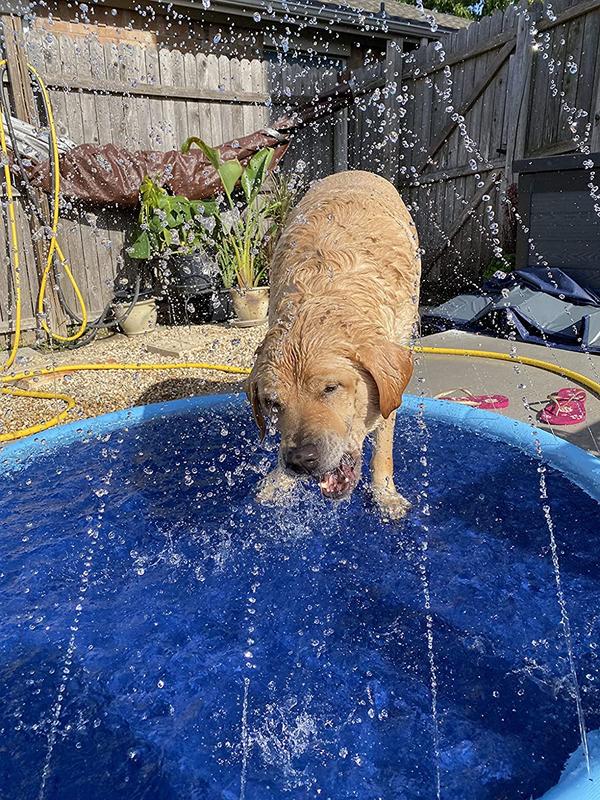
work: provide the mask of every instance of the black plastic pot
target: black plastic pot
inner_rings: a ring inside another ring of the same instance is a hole
[[[229,293],[223,290],[219,272],[214,260],[204,253],[197,253],[189,255],[173,255],[159,263],[159,273],[166,303],[167,320],[170,324],[213,323],[226,321],[233,316],[233,312]]]
[[[230,298],[227,292],[223,290],[214,290],[197,295],[193,294],[185,296],[181,294],[173,293],[165,296],[162,311],[161,318],[166,324],[175,325],[182,325],[224,322],[232,318],[233,314]]]
[[[204,253],[200,252],[188,255],[176,254],[172,255],[164,262],[162,271],[168,285],[168,291],[173,290],[189,295],[216,288],[219,280],[218,271],[213,260]]]

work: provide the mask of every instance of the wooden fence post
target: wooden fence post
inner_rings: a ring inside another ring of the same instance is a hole
[[[506,112],[511,120],[513,121],[508,130],[507,148],[504,174],[505,188],[514,183],[513,166],[514,161],[523,157],[526,145],[527,131],[530,113],[530,101],[533,55],[533,50],[530,40],[530,29],[532,17],[536,16],[535,10],[527,4],[527,0],[523,0],[519,5],[520,16],[518,20],[512,78],[511,85],[507,87],[507,105]],[[528,17],[524,16],[529,12]]]
[[[7,60],[9,83],[13,115],[30,124],[35,125],[39,123],[35,99],[29,75],[21,20],[18,16],[8,15],[0,15],[2,49]],[[65,335],[67,331],[65,316],[56,293],[51,289],[55,279],[51,275],[50,290],[46,296],[46,308],[49,326],[59,334]],[[36,235],[37,221],[29,217],[28,221],[31,233],[37,278],[41,279],[47,257],[47,243]],[[38,205],[45,220],[50,220],[50,209],[48,199],[40,189],[37,193]]]
[[[398,186],[400,149],[400,140],[399,131],[401,118],[398,112],[398,100],[401,94],[402,76],[402,39],[397,40],[387,40],[386,45],[385,84],[384,91],[388,93],[385,98],[386,114],[386,120],[385,133],[388,138],[385,149],[385,156],[387,167],[386,176],[394,185]],[[395,84],[396,90],[391,90]]]

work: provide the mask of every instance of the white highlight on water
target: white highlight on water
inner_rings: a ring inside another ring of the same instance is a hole
[[[434,644],[433,617],[431,610],[431,600],[428,570],[428,539],[429,529],[427,525],[423,525],[422,528],[425,534],[425,539],[421,545],[421,555],[418,568],[422,589],[426,619],[426,631],[427,651],[430,679],[430,689],[433,730],[433,743],[436,792],[436,800],[441,800],[440,739],[438,711],[438,683]],[[423,453],[419,461],[423,467],[423,484],[421,513],[428,517],[430,513],[427,492],[429,474],[427,456],[427,443],[428,433],[425,418],[425,408],[422,402],[418,405],[417,425],[424,438],[424,442],[420,449]]]
[[[98,538],[105,506],[103,503],[98,511],[98,523],[96,527],[88,529],[87,534],[90,539],[90,543],[85,552],[83,569],[81,574],[75,613],[71,627],[71,633],[63,665],[57,698],[52,708],[46,754],[43,766],[38,800],[44,800],[49,776],[53,752],[59,732],[60,722],[66,690],[71,673],[71,669],[76,648],[76,638],[83,609],[83,605],[89,586],[90,575],[96,543]]]
[[[419,565],[426,615],[426,629],[427,649],[430,677],[431,706],[433,723],[433,745],[435,761],[436,789],[436,799],[441,800],[440,746],[439,723],[437,705],[438,690],[437,671],[434,647],[433,618],[431,607],[428,575],[427,540],[422,545],[422,557]],[[424,526],[425,531],[429,530]]]

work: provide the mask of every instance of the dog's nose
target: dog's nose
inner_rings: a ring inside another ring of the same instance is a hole
[[[313,472],[317,465],[318,461],[318,453],[315,443],[307,443],[297,447],[288,448],[284,454],[284,462],[289,469],[300,474],[309,474]]]

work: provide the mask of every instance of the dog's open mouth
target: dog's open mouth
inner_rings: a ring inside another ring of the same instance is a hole
[[[323,474],[320,479],[319,484],[323,495],[329,499],[340,499],[349,494],[354,487],[358,479],[358,474],[357,467],[358,461],[356,457],[349,453],[345,453],[336,468]]]

